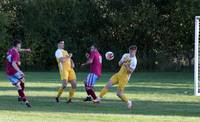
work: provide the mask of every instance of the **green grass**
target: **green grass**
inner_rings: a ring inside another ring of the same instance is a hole
[[[31,109],[25,107],[23,103],[17,101],[17,93],[15,88],[11,86],[3,72],[0,72],[0,122],[64,122],[75,122],[79,121],[84,122],[122,122],[120,121],[129,122],[200,122],[200,97],[193,96],[193,73],[160,73],[156,72],[146,73],[134,73],[125,91],[126,95],[132,100],[134,101],[135,106],[133,110],[128,110],[126,104],[120,101],[115,95],[116,87],[113,87],[107,95],[106,93],[105,99],[99,104],[94,104],[90,102],[82,102],[82,99],[87,95],[84,91],[83,81],[87,74],[87,73],[77,73],[78,81],[78,88],[75,96],[74,103],[70,104],[65,103],[68,93],[66,91],[62,96],[61,103],[55,103],[54,98],[57,93],[57,89],[60,85],[59,77],[58,73],[46,72],[26,72],[26,93],[30,100],[33,106]],[[96,85],[97,95],[113,73],[104,73],[102,77]]]

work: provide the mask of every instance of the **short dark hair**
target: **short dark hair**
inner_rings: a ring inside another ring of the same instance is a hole
[[[57,44],[61,42],[61,41],[65,41],[63,39],[59,39],[58,41],[57,39]]]
[[[137,50],[137,46],[135,45],[131,45],[129,48],[129,50]]]
[[[17,39],[14,39],[13,42],[13,46],[16,47],[18,43],[19,45],[21,43],[21,40]]]

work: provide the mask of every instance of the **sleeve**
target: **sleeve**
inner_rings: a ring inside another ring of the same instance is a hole
[[[63,57],[61,50],[57,50],[55,53],[55,57],[58,59],[62,57]]]
[[[137,59],[136,58],[132,60],[130,66],[133,70],[133,72],[136,68],[137,64]]]
[[[126,56],[126,54],[124,54],[120,60],[120,62],[123,62]]]

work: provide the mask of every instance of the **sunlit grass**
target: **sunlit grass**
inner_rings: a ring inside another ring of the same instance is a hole
[[[26,93],[30,100],[33,106],[31,109],[25,107],[23,103],[17,101],[17,94],[16,90],[7,80],[5,75],[2,71],[0,74],[0,121],[5,122],[44,122],[59,122],[63,121],[66,122],[70,121],[75,122],[79,121],[88,122],[101,122],[103,121],[118,122],[122,121],[127,122],[163,122],[161,121],[170,122],[196,122],[200,121],[200,97],[193,96],[193,80],[192,73],[135,73],[132,77],[125,91],[126,95],[132,100],[134,101],[134,110],[128,110],[126,104],[120,101],[115,92],[117,87],[113,87],[106,95],[100,104],[94,104],[90,102],[86,103],[82,101],[86,95],[84,88],[83,81],[87,74],[88,73],[78,73],[78,88],[74,100],[72,104],[67,104],[66,101],[68,94],[68,87],[62,96],[60,103],[55,103],[54,98],[57,93],[57,89],[60,85],[59,77],[58,73],[48,72],[42,72],[38,73],[28,72],[26,74]],[[113,73],[105,73],[96,85],[96,93],[98,94]]]

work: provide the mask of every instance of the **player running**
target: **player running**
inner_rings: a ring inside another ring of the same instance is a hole
[[[19,96],[18,101],[23,101],[26,105],[27,107],[31,107],[31,105],[26,96],[24,92],[25,88],[25,83],[24,85],[25,80],[24,77],[24,73],[21,71],[20,66],[21,62],[20,64],[20,56],[19,52],[29,52],[32,50],[28,49],[21,49],[21,41],[19,40],[14,40],[13,43],[13,47],[7,52],[6,59],[6,73],[8,78],[12,84],[13,85],[18,89],[18,92]]]
[[[87,63],[83,63],[82,66],[89,65],[90,65],[90,72],[87,77],[85,81],[85,89],[88,95],[84,100],[85,101],[90,101],[93,99],[94,101],[97,98],[95,93],[94,90],[94,86],[97,80],[100,78],[102,69],[102,57],[100,53],[99,53],[96,45],[94,43],[90,48],[90,52],[88,55],[86,52],[86,58],[89,59],[85,62]],[[91,98],[92,96],[92,99]]]
[[[111,77],[109,81],[106,85],[101,91],[99,97],[92,102],[96,103],[100,102],[102,97],[108,92],[109,88],[111,88],[113,85],[118,84],[117,93],[117,95],[120,99],[128,104],[128,108],[131,109],[132,107],[132,101],[129,100],[124,94],[124,89],[128,82],[132,73],[135,69],[137,64],[136,54],[137,50],[137,46],[133,45],[129,47],[129,53],[124,54],[119,62],[119,66],[121,67],[119,71]]]
[[[71,60],[72,55],[73,54],[69,53],[65,50],[64,49],[64,41],[62,40],[58,40],[57,45],[58,43],[58,48],[55,53],[55,56],[57,60],[60,74],[60,77],[62,81],[62,86],[58,89],[58,93],[56,98],[56,102],[59,102],[59,99],[61,95],[66,87],[68,82],[71,84],[71,88],[69,92],[69,97],[67,101],[67,103],[71,103],[72,101],[72,99],[76,90],[77,84],[76,80],[76,76],[75,72],[73,68],[74,68],[74,63],[72,59]]]

